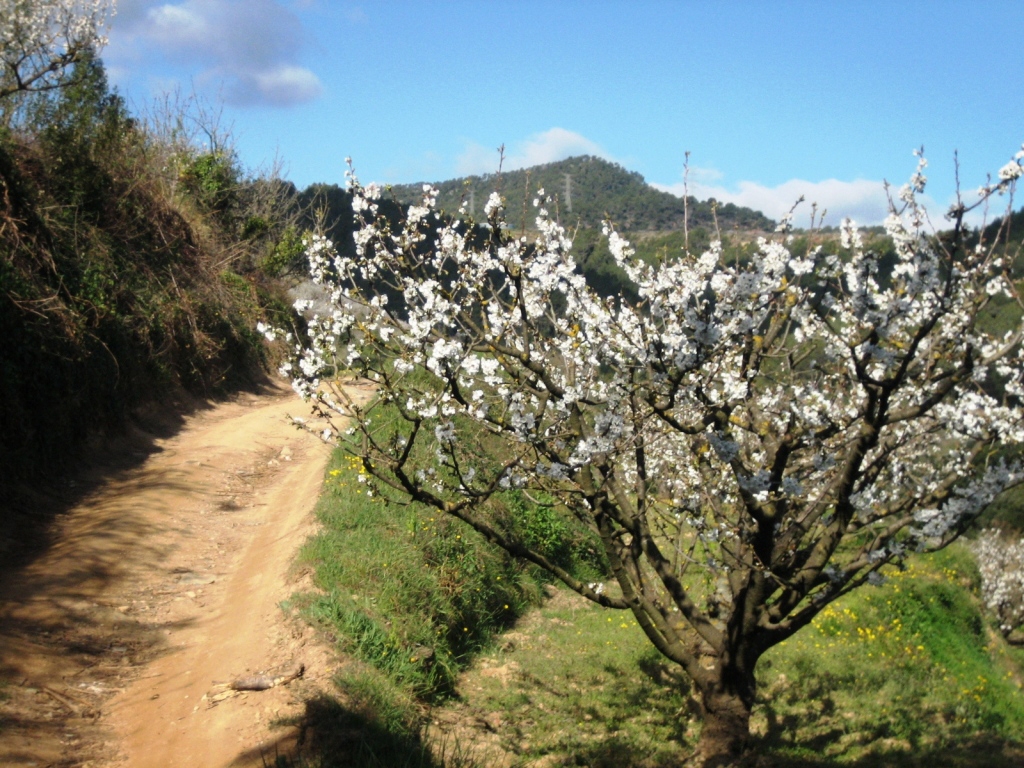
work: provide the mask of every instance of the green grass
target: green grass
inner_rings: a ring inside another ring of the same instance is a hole
[[[424,723],[425,706],[453,696],[460,672],[494,637],[540,601],[547,575],[494,549],[472,530],[422,505],[404,503],[393,495],[372,493],[361,461],[340,449],[332,457],[317,513],[323,527],[301,552],[300,561],[313,568],[316,592],[294,596],[292,603],[340,649],[364,663],[358,673],[349,673],[337,682],[344,704],[338,702],[334,728],[346,729],[351,718],[373,725],[372,731],[389,734],[397,752],[359,765],[421,765],[419,732]],[[514,526],[526,542],[583,579],[603,579],[604,565],[594,541],[555,514],[542,500],[534,501],[514,490],[494,498],[488,512],[494,524]],[[374,420],[386,424],[390,414],[385,408]],[[379,757],[380,747],[369,750]]]
[[[512,764],[527,764],[546,757],[550,765],[627,766],[677,766],[691,751],[695,736],[690,719],[689,684],[654,650],[629,613],[606,611],[562,589],[555,598],[500,639],[496,648],[481,657],[461,680],[460,700],[446,704],[440,721],[487,722],[498,737],[498,746]]]
[[[332,461],[319,509],[322,531],[304,548],[303,559],[314,568],[317,592],[297,597],[295,604],[343,650],[358,659],[337,680],[339,695],[316,702],[307,718],[318,735],[309,765],[398,766],[519,765],[676,766],[690,754],[701,726],[688,681],[653,649],[630,614],[605,610],[545,583],[541,574],[495,551],[470,530],[425,508],[369,494],[360,461],[339,452]],[[980,612],[977,571],[967,547],[955,546],[935,555],[913,558],[906,572],[892,571],[885,585],[865,588],[828,607],[811,625],[765,655],[758,667],[760,696],[752,721],[757,765],[808,768],[812,766],[1011,766],[1024,764],[1024,650],[1008,646]],[[494,517],[519,521],[520,535],[588,580],[604,580],[592,540],[565,525],[547,506],[511,493],[497,500]],[[540,606],[544,589],[556,596]]]
[[[906,572],[895,574],[882,587],[868,587],[829,607],[813,624],[767,654],[758,667],[760,694],[752,721],[755,743],[752,765],[798,768],[814,766],[1017,766],[1024,763],[1024,694],[1021,689],[1024,652],[1007,646],[981,615],[976,597],[977,574],[966,548],[958,547],[914,561]],[[701,728],[687,682],[652,649],[630,615],[605,611],[563,593],[518,624],[461,679],[461,701],[446,704],[443,720],[478,722],[490,716],[501,750],[526,764],[544,758],[546,765],[634,766],[648,768],[676,765],[689,754]]]
[[[419,735],[422,717],[414,699],[386,675],[372,669],[343,672],[336,681],[338,686],[346,692],[344,703],[333,697],[323,697],[307,704],[306,722],[312,731],[312,753],[316,756],[302,764],[320,768],[442,768],[443,764]]]
[[[460,666],[499,630],[507,626],[539,597],[537,585],[520,564],[486,546],[477,534],[421,506],[389,503],[379,496],[371,496],[367,485],[360,481],[360,462],[339,452],[334,458],[319,509],[323,531],[306,545],[301,559],[315,566],[315,582],[321,592],[298,599],[308,617],[335,637],[342,648],[386,673],[414,694],[427,700],[451,694]]]
[[[1021,690],[1020,655],[1006,645],[981,614],[976,596],[978,574],[966,548],[956,546],[927,558],[914,558],[906,571],[891,573],[886,585],[863,589],[826,608],[810,626],[764,656],[757,670],[763,703],[755,712],[754,728],[780,756],[798,757],[808,750],[843,764],[891,753],[920,756],[966,744],[982,737],[1000,745],[1024,735],[1024,695]],[[1003,763],[992,753],[986,765],[1018,765],[1023,754],[1019,743],[1014,757]]]
[[[540,570],[517,561],[488,543],[473,530],[425,505],[409,503],[386,487],[373,489],[362,461],[341,448],[333,456],[317,512],[323,528],[306,546],[300,558],[314,568],[318,593],[301,597],[298,602],[308,617],[335,637],[343,649],[384,672],[422,700],[432,701],[452,694],[458,673],[472,656],[539,599],[546,576]],[[531,500],[516,490],[493,496],[484,512],[494,527],[512,529],[515,535],[583,579],[600,579],[604,572],[598,546],[585,531],[562,519],[541,499]],[[401,421],[393,407],[377,407],[373,417],[378,430],[401,430]],[[421,466],[432,466],[435,445],[425,440],[414,447]]]
[[[1006,491],[987,509],[978,522],[978,528],[993,526],[1020,532],[1024,532],[1024,485],[1020,485]]]
[[[457,743],[428,744],[422,734],[423,710],[409,693],[383,673],[371,667],[342,672],[335,682],[345,692],[343,696],[321,696],[306,702],[306,710],[301,720],[304,736],[302,750],[298,756],[276,754],[264,758],[264,766],[279,768],[470,768],[475,765],[461,754]]]

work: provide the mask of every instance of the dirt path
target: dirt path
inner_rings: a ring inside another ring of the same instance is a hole
[[[286,620],[279,605],[298,587],[289,565],[309,531],[328,451],[316,438],[291,426],[285,415],[303,413],[306,407],[288,393],[278,391],[219,405],[189,418],[177,436],[156,442],[157,451],[135,469],[113,474],[60,518],[56,539],[43,555],[0,585],[0,765],[126,766],[261,766],[294,744],[302,698],[329,680],[330,657],[299,622]],[[245,693],[217,702],[210,699],[218,684],[248,675],[291,668],[304,663],[304,677],[266,691]]]

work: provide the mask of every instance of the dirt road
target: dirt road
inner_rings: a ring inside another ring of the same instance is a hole
[[[251,395],[196,413],[175,436],[155,442],[156,451],[133,469],[112,473],[59,519],[53,546],[0,586],[0,765],[123,766],[261,766],[294,744],[302,697],[327,684],[331,658],[299,621],[287,619],[280,606],[298,587],[291,565],[298,548],[311,530],[313,511],[329,450],[314,437],[293,427],[285,416],[304,414],[305,405],[281,390],[258,396]],[[218,701],[211,698],[225,683],[247,675],[293,669],[305,664],[304,677],[265,691],[243,693]]]

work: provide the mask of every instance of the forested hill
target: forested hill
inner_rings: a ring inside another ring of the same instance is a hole
[[[597,228],[607,216],[622,230],[631,232],[682,230],[684,218],[684,202],[682,198],[649,186],[639,173],[629,171],[614,163],[592,156],[580,156],[531,168],[481,176],[472,176],[434,183],[440,192],[438,200],[441,208],[455,212],[465,200],[468,211],[482,218],[484,205],[491,192],[498,191],[505,198],[509,223],[519,224],[525,211],[527,224],[534,218],[530,203],[540,187],[556,199],[559,217],[564,225]],[[719,203],[717,209],[719,225],[723,230],[772,230],[775,223],[760,212],[728,203]],[[689,222],[692,227],[704,226],[710,229],[714,226],[712,201],[699,201],[689,197]],[[394,195],[405,204],[417,201],[422,192],[422,183],[393,186]]]

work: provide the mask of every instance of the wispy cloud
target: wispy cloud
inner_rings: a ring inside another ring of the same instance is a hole
[[[546,131],[538,133],[507,147],[503,166],[504,170],[514,170],[557,161],[578,155],[592,155],[611,159],[609,154],[598,144],[578,133],[559,127],[554,127]],[[499,155],[497,148],[488,148],[476,143],[468,143],[456,162],[457,175],[485,174],[494,172],[498,169]]]
[[[700,200],[712,199],[758,210],[776,221],[790,211],[802,196],[805,201],[796,208],[793,222],[798,226],[809,226],[812,204],[817,204],[817,217],[825,213],[824,224],[836,226],[847,216],[861,226],[880,225],[889,214],[889,202],[884,181],[858,179],[851,181],[828,179],[815,182],[799,179],[791,179],[775,186],[767,186],[753,181],[740,181],[732,187],[722,184],[722,174],[715,169],[691,167],[687,186],[682,181],[668,185],[654,183],[656,188],[682,197],[686,186],[690,194]],[[933,226],[941,229],[945,223],[944,216],[950,205],[940,205],[926,193],[917,198],[931,214]],[[896,184],[891,194],[896,195],[900,185]],[[967,217],[973,225],[975,217],[980,220],[980,216]]]
[[[805,202],[797,208],[794,221],[799,226],[810,225],[811,206],[816,202],[818,216],[826,212],[825,224],[836,225],[847,216],[863,226],[881,223],[888,214],[888,200],[883,182],[861,179],[850,181],[831,179],[815,182],[799,179],[792,179],[775,186],[768,186],[750,181],[740,181],[733,189],[715,182],[722,177],[716,170],[696,168],[691,170],[688,186],[689,194],[701,200],[712,198],[761,211],[771,218],[778,219],[785,215],[802,196]],[[684,195],[684,182],[670,185],[654,184],[657,188],[679,196]]]
[[[156,52],[172,65],[187,68],[191,77],[200,85],[221,88],[227,101],[237,105],[289,106],[314,100],[323,89],[315,73],[298,64],[298,55],[304,41],[304,33],[298,18],[290,10],[274,0],[187,0],[175,3],[150,2],[146,0],[123,0],[112,30],[110,51],[116,64],[123,69],[125,60],[140,60]]]

